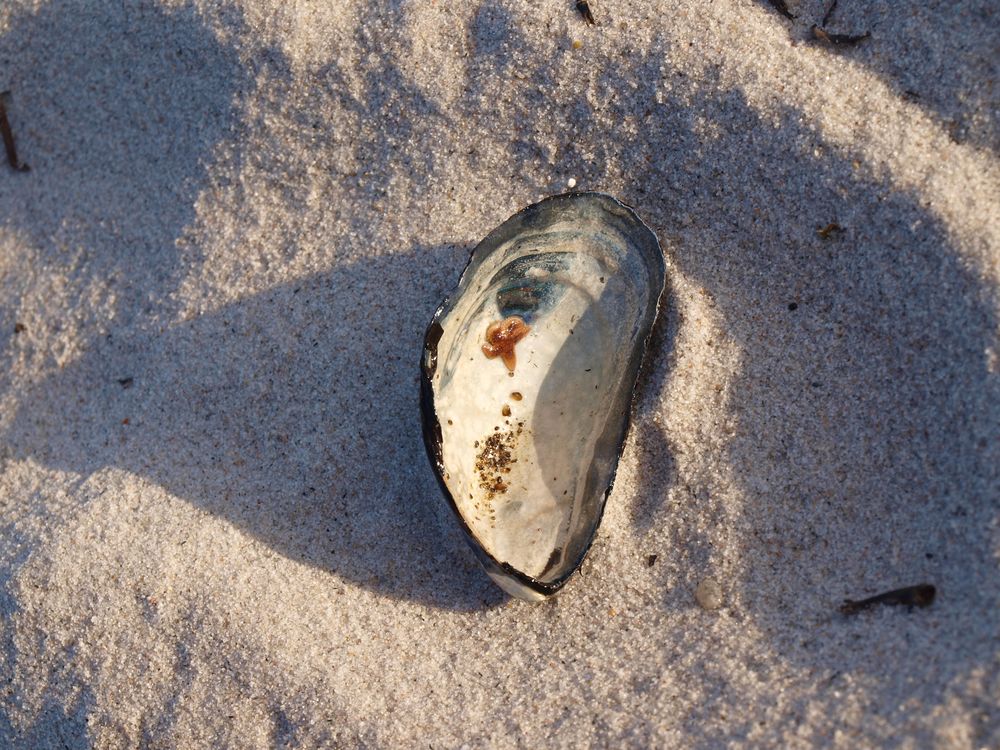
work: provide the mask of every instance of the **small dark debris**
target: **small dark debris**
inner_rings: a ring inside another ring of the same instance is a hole
[[[816,230],[819,237],[826,239],[843,231],[843,227],[835,222],[830,222],[825,226]]]
[[[647,567],[652,567],[658,559],[658,554],[649,554],[646,559],[646,563]]]
[[[590,7],[588,0],[577,0],[575,4],[577,10],[588,25],[595,25],[595,20]]]
[[[860,35],[836,34],[826,31],[818,25],[814,25],[810,28],[814,38],[818,40],[829,44],[833,46],[852,46],[870,37],[870,31]]]
[[[820,26],[825,27],[827,26],[837,6],[838,0],[832,0],[825,13],[822,19]]]
[[[904,97],[909,100],[919,100],[921,97],[919,93],[915,91],[910,89],[903,90]]]
[[[25,332],[27,329],[24,323],[16,322],[14,326],[14,333],[19,334]]]
[[[13,170],[21,172],[26,172],[30,171],[30,166],[19,161],[17,154],[13,135],[8,118],[4,102],[5,97],[9,96],[9,91],[0,92],[0,134],[4,143],[5,150],[8,163]]]
[[[792,302],[788,303],[787,307],[789,311],[793,311],[797,310],[798,306],[799,305],[795,302]]]
[[[822,386],[822,382],[813,381],[815,382],[811,382],[811,387],[816,388],[818,388]]]
[[[116,380],[121,385],[123,389],[128,389],[133,385],[134,379],[131,377],[127,377]]]
[[[858,601],[846,599],[840,608],[840,612],[845,615],[851,615],[856,614],[877,604],[898,605],[906,606],[910,608],[917,607],[929,607],[933,602],[936,595],[936,589],[933,585],[924,583],[887,592]]]
[[[768,0],[769,3],[773,8],[787,19],[794,20],[795,16],[790,12],[785,1],[786,0]]]

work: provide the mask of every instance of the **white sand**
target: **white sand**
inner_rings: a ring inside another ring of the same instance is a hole
[[[823,2],[789,2],[799,20],[786,21],[762,0],[592,2],[599,26],[585,27],[570,0],[455,2],[233,0],[98,2],[8,0],[0,6],[0,79],[27,174],[0,169],[0,747],[130,747],[1000,747],[1000,31],[993,0],[923,3],[841,0],[830,30],[873,33],[859,48],[835,51],[806,41]],[[555,601],[535,606],[504,598],[476,566],[439,496],[419,438],[417,366],[422,330],[478,239],[514,211],[573,180],[630,202],[656,231],[668,254],[670,289],[605,522],[586,566]],[[939,588],[930,609],[883,608],[849,618],[836,612],[841,601],[927,580]],[[693,593],[706,577],[722,585],[723,607],[703,611]],[[832,221],[845,230],[825,240],[815,230]]]

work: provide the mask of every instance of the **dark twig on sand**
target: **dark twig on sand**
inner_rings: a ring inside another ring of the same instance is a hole
[[[595,25],[595,20],[590,7],[588,0],[576,0],[576,8],[586,22],[591,25]]]
[[[818,25],[813,25],[811,29],[814,38],[834,46],[852,46],[870,37],[870,31],[860,35],[834,34],[826,31]]]
[[[769,3],[775,10],[788,19],[793,20],[796,18],[789,10],[785,1],[786,0],[768,0]]]
[[[9,92],[0,92],[0,135],[3,141],[8,163],[12,169],[16,171],[25,172],[30,171],[30,167],[26,164],[21,163],[18,159],[13,135],[8,118],[4,102],[5,97],[9,95]]]
[[[933,585],[925,583],[887,592],[858,601],[846,599],[840,608],[840,612],[845,615],[852,615],[878,604],[899,605],[910,607],[926,607],[931,605],[935,599],[936,589]]]
[[[830,222],[825,226],[817,229],[817,235],[823,239],[827,239],[841,232],[843,229],[840,225],[835,222]]]
[[[821,27],[826,27],[828,24],[837,6],[838,0],[832,0],[825,13],[820,24]]]

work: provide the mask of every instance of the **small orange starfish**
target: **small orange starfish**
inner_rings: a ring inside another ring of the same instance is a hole
[[[490,324],[486,332],[487,343],[481,347],[486,357],[490,359],[500,356],[510,372],[514,373],[516,362],[515,345],[529,333],[530,327],[519,316],[511,316],[501,321]]]

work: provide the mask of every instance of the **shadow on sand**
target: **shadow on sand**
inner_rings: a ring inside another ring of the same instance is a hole
[[[1000,71],[996,26],[1000,20],[995,3],[990,0],[958,3],[940,1],[909,4],[864,2],[860,0],[839,0],[826,26],[830,32],[850,35],[871,34],[870,38],[852,47],[836,48],[822,45],[831,55],[840,55],[866,67],[883,79],[895,95],[914,103],[928,113],[956,142],[1000,152],[1000,91],[996,86]],[[787,28],[792,39],[805,43],[816,43],[811,34],[811,26],[821,22],[832,0],[807,0],[797,4],[795,20],[783,18],[769,0],[756,0]]]
[[[456,247],[420,248],[344,266],[233,304],[186,323],[170,325],[170,294],[197,259],[175,242],[194,218],[192,206],[205,184],[204,166],[213,146],[236,126],[234,108],[254,83],[190,8],[166,12],[132,7],[105,9],[102,21],[109,40],[84,39],[83,21],[70,4],[57,2],[15,24],[0,45],[2,56],[24,66],[11,74],[20,88],[66,103],[58,121],[32,123],[35,130],[54,131],[53,142],[80,144],[71,154],[46,154],[30,175],[42,183],[21,183],[24,199],[4,218],[55,264],[66,263],[65,245],[82,246],[75,273],[118,280],[114,327],[89,342],[83,355],[32,390],[4,436],[13,454],[86,475],[108,466],[143,475],[173,493],[244,528],[284,554],[390,595],[463,610],[501,602],[467,556],[458,535],[437,526],[438,498],[420,443],[416,400],[420,339],[439,298],[413,298],[441,273],[453,283],[465,261],[465,251]],[[380,76],[364,117],[401,104],[388,94],[394,77]],[[319,75],[334,95],[343,78],[331,67]],[[59,208],[42,223],[34,221],[36,200]],[[279,54],[264,61],[280,77],[289,73]],[[108,168],[86,172],[81,153],[90,165],[97,154]],[[76,71],[68,84],[54,70]],[[103,224],[116,231],[74,231]],[[93,450],[93,435],[104,435],[100,449]],[[146,228],[141,236],[129,233],[132,226]],[[53,59],[49,47],[66,58]]]

